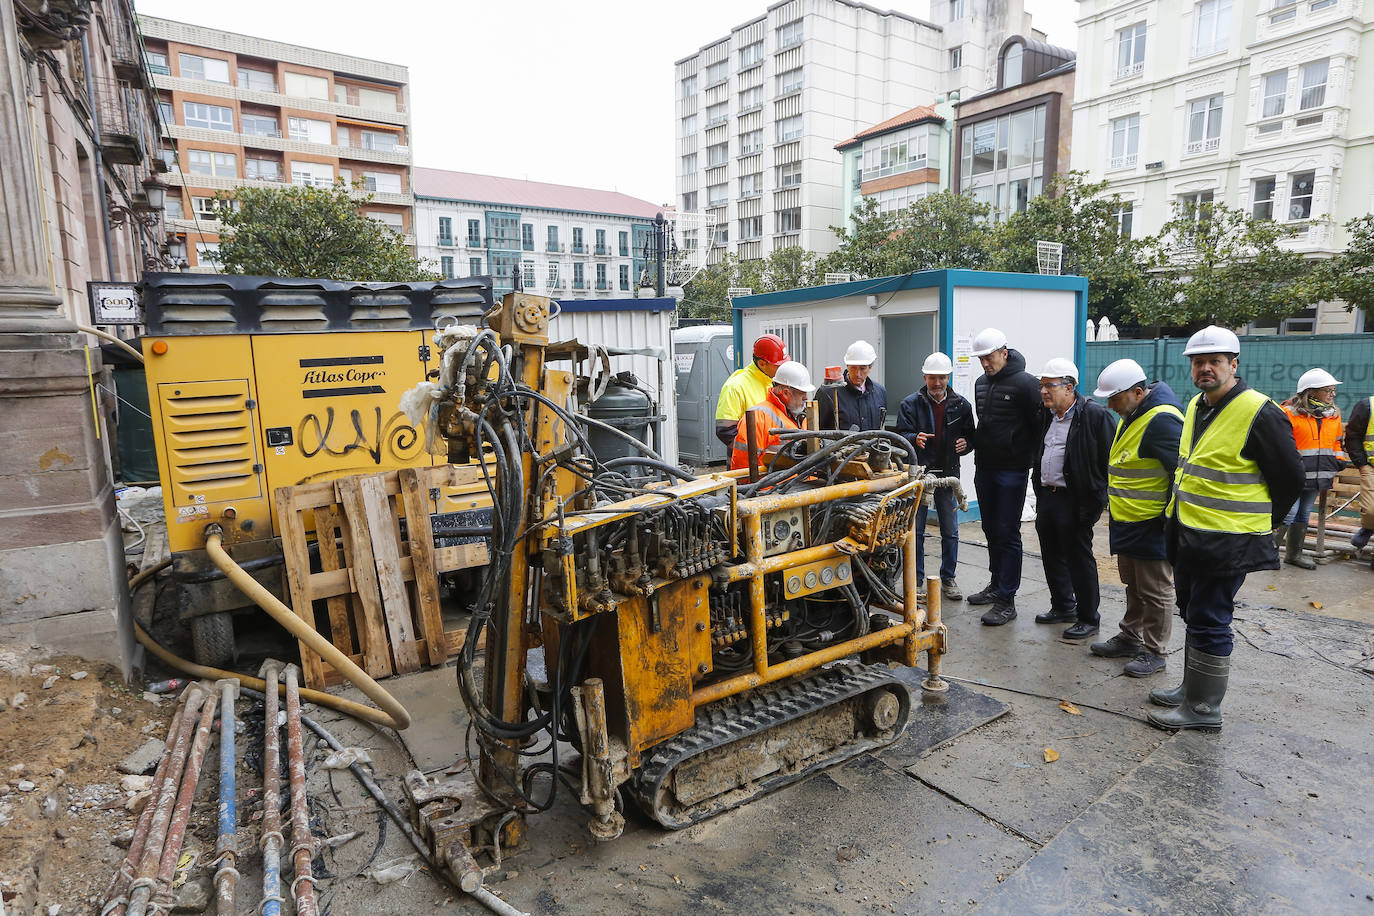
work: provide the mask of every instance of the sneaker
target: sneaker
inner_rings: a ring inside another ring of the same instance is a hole
[[[1050,611],[1035,615],[1035,621],[1038,624],[1046,624],[1069,623],[1077,620],[1077,610],[1076,609],[1061,610],[1051,609]]]
[[[1079,622],[1066,629],[1061,635],[1062,641],[1079,641],[1088,637],[1098,632],[1099,626],[1091,623]]]
[[[1352,545],[1358,549],[1363,549],[1369,542],[1372,534],[1374,536],[1374,530],[1362,527],[1356,533],[1351,536],[1350,541]]]
[[[1147,649],[1142,648],[1134,658],[1124,666],[1123,673],[1131,677],[1145,677],[1155,674],[1164,670],[1166,666],[1165,658]]]
[[[1141,646],[1124,635],[1119,633],[1107,641],[1090,644],[1090,652],[1096,656],[1108,658],[1134,658],[1143,651]]]
[[[989,583],[985,588],[971,595],[966,598],[967,603],[974,605],[994,604],[998,599],[998,594],[993,584]]]
[[[943,578],[941,588],[942,597],[947,600],[956,601],[961,600],[964,596],[955,578]]]
[[[1001,626],[1015,619],[1017,615],[1014,599],[999,599],[993,602],[992,607],[980,617],[982,624],[988,626]]]

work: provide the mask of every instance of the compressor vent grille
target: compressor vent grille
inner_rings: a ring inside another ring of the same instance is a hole
[[[220,381],[160,384],[159,388],[173,506],[186,507],[261,496],[260,474],[255,470],[257,457],[252,416],[248,407],[249,390],[246,378]]]

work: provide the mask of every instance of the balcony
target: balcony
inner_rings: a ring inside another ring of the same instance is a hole
[[[144,68],[141,48],[128,23],[119,15],[115,15],[112,21],[107,21],[107,27],[112,31],[109,49],[112,66],[117,77],[137,89],[142,89],[147,87],[146,72]]]
[[[1110,158],[1109,169],[1121,169],[1134,168],[1137,162],[1138,156],[1134,154]]]
[[[562,290],[565,286],[564,281],[557,278],[553,278],[548,281],[547,288],[551,290]]]
[[[446,236],[440,235],[437,240],[437,245],[440,247],[454,247],[454,240],[452,236]]]
[[[607,281],[602,281],[598,280],[595,285],[595,289],[598,291],[609,291],[612,289],[612,285]]]
[[[511,237],[493,236],[488,236],[485,241],[487,249],[491,250],[510,251],[520,251],[520,240]]]
[[[1185,147],[1185,155],[1194,155],[1218,151],[1220,144],[1220,137],[1214,137],[1202,140],[1192,141],[1188,142]]]
[[[612,256],[612,250],[610,245],[600,244],[594,247],[594,255],[598,257],[608,257]]]
[[[147,154],[143,138],[144,115],[141,96],[113,81],[94,79],[98,104],[101,150],[106,160],[113,163],[130,165],[142,162]]]
[[[582,280],[576,279],[572,281],[572,288],[575,290],[585,290],[587,287],[586,281]]]
[[[572,254],[589,254],[589,248],[590,247],[578,242],[574,242],[572,245]]]
[[[566,246],[556,242],[548,242],[546,245],[545,251],[549,253],[562,253],[566,252]]]
[[[1142,61],[1129,64],[1118,68],[1116,72],[1115,81],[1124,80],[1142,74],[1144,65]]]

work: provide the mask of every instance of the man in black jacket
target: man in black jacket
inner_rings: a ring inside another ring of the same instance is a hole
[[[874,346],[860,339],[849,346],[844,357],[846,367],[843,381],[837,386],[826,385],[817,392],[820,428],[846,430],[874,430],[882,428],[887,411],[887,392],[883,386],[869,376],[877,356]]]
[[[993,605],[981,618],[983,625],[1001,626],[1016,618],[1015,596],[1020,584],[1022,558],[1021,521],[1029,472],[1036,450],[1037,421],[1041,407],[1038,379],[1025,371],[1026,360],[1021,353],[1008,347],[1006,336],[999,329],[987,328],[972,340],[972,354],[978,358],[985,374],[975,381],[977,428],[975,446],[975,486],[983,530],[988,544],[990,583],[966,600],[973,605]]]
[[[1076,392],[1079,370],[1069,359],[1053,358],[1042,369],[1039,386],[1044,408],[1040,416],[1040,432],[1032,474],[1037,501],[1036,531],[1052,602],[1049,610],[1036,616],[1036,622],[1047,624],[1075,621],[1061,634],[1064,641],[1081,641],[1099,630],[1099,583],[1097,566],[1092,547],[1093,529],[1107,503],[1107,464],[1115,424],[1107,409]]]
[[[1351,538],[1352,545],[1363,550],[1374,533],[1374,463],[1374,426],[1371,421],[1374,410],[1374,397],[1367,397],[1359,400],[1352,409],[1345,428],[1344,445],[1347,456],[1360,475],[1360,493],[1359,500],[1361,515],[1360,527]]]
[[[944,353],[935,353],[926,358],[923,368],[925,386],[901,401],[896,431],[915,446],[919,462],[933,476],[960,477],[960,457],[972,450],[975,428],[971,404],[948,386],[953,363]],[[930,494],[936,509],[941,535],[941,594],[946,599],[959,601],[962,597],[956,578],[958,539],[957,507],[954,489],[947,487],[937,487]],[[918,579],[925,581],[925,540],[928,508],[924,499],[916,515]]]

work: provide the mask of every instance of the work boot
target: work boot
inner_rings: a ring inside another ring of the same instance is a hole
[[[946,600],[955,601],[962,600],[964,596],[955,578],[950,577],[946,578],[942,578],[941,595]]]
[[[1363,527],[1350,537],[1350,542],[1356,549],[1363,549],[1369,542],[1372,534],[1374,536],[1374,529],[1364,528]]]
[[[971,595],[966,598],[967,603],[971,605],[979,605],[992,604],[998,599],[998,593],[993,583],[989,582],[987,586],[981,590]]]
[[[1148,711],[1147,716],[1152,725],[1167,730],[1192,729],[1219,731],[1222,725],[1221,704],[1226,694],[1231,657],[1213,656],[1194,649],[1187,658],[1185,673],[1185,689],[1181,704],[1174,708],[1161,711]]]
[[[1311,571],[1317,567],[1314,560],[1306,556],[1303,552],[1306,534],[1306,525],[1294,524],[1286,527],[1286,562],[1299,568]]]
[[[1166,666],[1165,658],[1145,648],[1140,648],[1137,655],[1123,667],[1123,673],[1130,677],[1147,677],[1164,670]]]
[[[1187,690],[1191,669],[1188,662],[1194,650],[1185,644],[1184,649],[1184,670],[1183,679],[1180,685],[1174,689],[1155,688],[1150,691],[1149,696],[1150,701],[1157,705],[1167,707],[1176,707],[1181,704]]]
[[[1108,640],[1091,644],[1089,648],[1091,653],[1096,656],[1108,658],[1132,658],[1142,651],[1142,647],[1123,633],[1119,633]]]
[[[982,615],[981,620],[982,624],[988,626],[1001,626],[1015,619],[1017,615],[1014,599],[997,599],[989,610]]]

